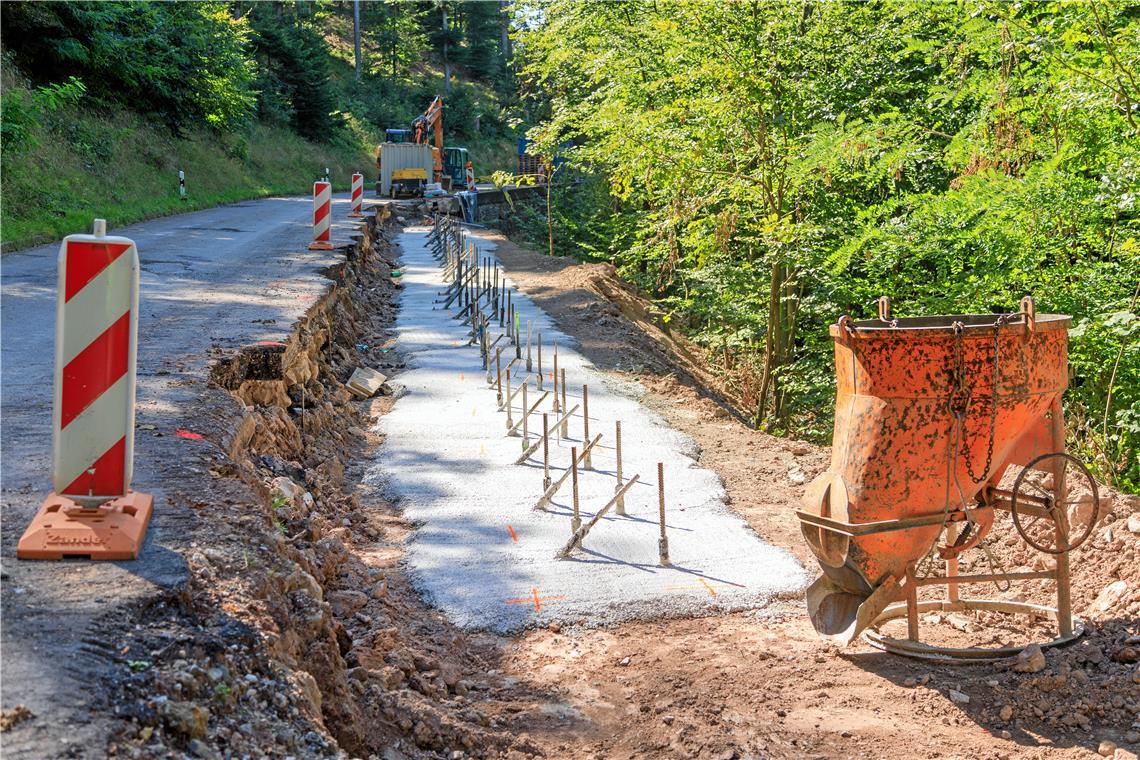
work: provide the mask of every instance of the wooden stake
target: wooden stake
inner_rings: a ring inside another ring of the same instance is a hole
[[[529,415],[527,412],[527,395],[528,381],[524,379],[522,397],[523,418],[522,437],[522,444],[525,448],[529,440],[529,428],[528,423]]]

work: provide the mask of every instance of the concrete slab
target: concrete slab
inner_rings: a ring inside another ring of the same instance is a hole
[[[553,343],[559,344],[559,366],[567,371],[569,405],[581,404],[582,384],[589,384],[590,435],[604,435],[593,456],[594,470],[579,472],[581,518],[585,523],[615,492],[614,421],[622,421],[624,477],[641,476],[626,497],[627,516],[605,515],[570,560],[554,558],[571,534],[571,487],[568,481],[547,511],[532,510],[542,493],[542,449],[523,465],[513,465],[525,445],[521,437],[506,437],[506,413],[497,411],[495,388],[487,385],[477,346],[467,346],[467,328],[434,302],[445,285],[440,268],[427,249],[426,229],[412,228],[399,236],[404,285],[397,325],[398,345],[409,366],[398,378],[408,392],[376,426],[386,439],[368,476],[418,525],[406,557],[411,578],[429,601],[442,609],[461,627],[505,632],[553,621],[606,624],[633,619],[760,607],[776,596],[800,592],[809,576],[789,552],[767,545],[727,506],[720,478],[695,464],[695,444],[638,402],[641,386],[598,373],[573,347],[573,343],[522,293],[512,297],[522,321],[533,320],[543,336],[544,388],[552,388]],[[658,565],[657,461],[664,461],[671,568]],[[567,439],[550,441],[551,475],[556,479],[569,464],[571,447],[583,448],[583,418],[574,414]],[[530,420],[530,442],[541,436],[542,418],[538,412]],[[512,387],[526,379],[525,362],[513,372]],[[521,393],[513,402],[515,420],[522,414]],[[531,375],[530,403],[538,398]],[[538,411],[552,412],[549,398]],[[480,253],[494,255],[485,241]]]

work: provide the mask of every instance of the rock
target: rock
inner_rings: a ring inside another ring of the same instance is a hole
[[[558,621],[553,621],[548,625],[548,629],[553,633],[559,633],[561,630],[561,625]]]
[[[327,594],[327,599],[335,615],[339,617],[348,617],[367,604],[368,598],[364,593],[357,591],[334,591]]]
[[[969,704],[970,698],[968,695],[962,692],[951,688],[952,689],[948,689],[948,695],[951,702],[962,705]]]
[[[1115,754],[1117,747],[1115,743],[1108,740],[1103,740],[1098,746],[1097,750],[1098,754],[1104,757],[1110,757]]]
[[[917,686],[918,682],[916,678],[910,677],[904,680],[902,685],[906,688],[913,688]]]
[[[1004,729],[1000,731],[1000,737],[1004,740],[1008,740],[1012,739],[1012,735],[1010,731]]]
[[[163,716],[171,729],[175,732],[191,738],[199,738],[205,737],[210,714],[209,710],[195,703],[186,701],[169,701],[163,707]]]
[[[371,590],[370,594],[373,599],[383,599],[387,594],[388,588],[386,579],[374,585]]]
[[[1115,652],[1112,657],[1114,661],[1122,663],[1134,663],[1140,660],[1140,650],[1131,646],[1125,646]]]
[[[1140,666],[1137,666],[1132,675],[1132,680],[1134,684],[1140,684]]]
[[[1044,669],[1046,665],[1046,660],[1044,654],[1037,643],[1029,645],[1017,655],[1011,668],[1014,672],[1025,673],[1036,673]]]
[[[279,476],[274,478],[271,484],[271,490],[274,494],[282,497],[291,503],[295,503],[300,497],[303,489],[287,477]]]
[[[1077,662],[1083,662],[1096,665],[1104,661],[1104,651],[1099,647],[1095,646],[1088,642],[1085,642],[1075,650]]]
[[[1131,533],[1136,534],[1140,534],[1140,512],[1129,515],[1127,522],[1127,530]]]
[[[194,739],[189,742],[188,748],[190,752],[194,757],[203,758],[215,758],[220,757],[218,753],[203,741],[200,739]]]
[[[1100,593],[1088,608],[1089,614],[1096,615],[1108,613],[1124,595],[1128,589],[1128,583],[1124,580],[1117,580],[1104,587]]]
[[[972,630],[972,621],[967,617],[959,613],[953,612],[946,616],[947,621],[951,626],[960,631],[966,632]]]
[[[999,718],[1004,722],[1009,722],[1012,718],[1014,713],[1013,708],[1009,705],[1003,705],[1000,709],[999,714]]]
[[[806,475],[801,471],[797,469],[788,470],[787,476],[788,480],[794,485],[803,485],[806,481]]]
[[[1121,747],[1118,747],[1113,754],[1113,760],[1138,760],[1137,754],[1131,751]]]
[[[665,725],[673,725],[675,718],[671,715],[663,715],[661,719]]]
[[[623,667],[630,665],[631,661],[631,658],[627,656],[620,660],[618,664]]]
[[[1125,734],[1125,739],[1126,743],[1135,745],[1136,744],[1140,744],[1140,732],[1134,731],[1130,731]]]
[[[385,656],[385,660],[391,665],[406,673],[415,672],[415,663],[411,653],[406,649],[402,648],[390,652]]]

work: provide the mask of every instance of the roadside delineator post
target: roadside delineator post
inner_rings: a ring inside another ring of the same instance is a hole
[[[354,218],[362,217],[363,175],[359,173],[353,173],[351,179],[350,210],[348,216]]]
[[[47,497],[17,545],[18,559],[50,559],[79,558],[115,560],[137,559],[153,509],[153,496],[129,490],[133,461],[139,260],[133,240],[106,236],[106,221],[96,218],[93,233],[66,236],[59,251],[56,316],[53,427],[53,492]]]
[[[315,181],[313,188],[313,242],[308,246],[310,250],[333,250],[330,240],[331,232],[331,184],[326,181]]]
[[[179,186],[180,200],[183,201],[187,200],[186,190],[185,183],[185,171],[180,169],[178,173],[179,182]]]

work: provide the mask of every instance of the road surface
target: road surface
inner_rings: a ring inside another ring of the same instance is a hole
[[[338,252],[309,252],[312,200],[299,197],[249,201],[108,230],[136,241],[141,267],[134,489],[155,495],[155,512],[141,558],[133,562],[29,562],[15,560],[16,541],[50,489],[53,355],[57,243],[4,255],[0,285],[3,326],[0,375],[0,503],[3,509],[0,548],[3,681],[0,702],[6,711],[22,703],[36,716],[4,734],[4,757],[103,756],[109,725],[99,691],[116,653],[114,635],[136,604],[177,586],[187,578],[184,552],[194,515],[186,499],[172,497],[193,490],[194,478],[207,476],[193,469],[194,449],[174,431],[194,426],[192,407],[204,388],[211,349],[232,349],[257,340],[283,339],[298,316],[329,286],[321,271],[340,260]],[[333,197],[333,245],[348,243],[359,222],[347,218],[347,195]]]

